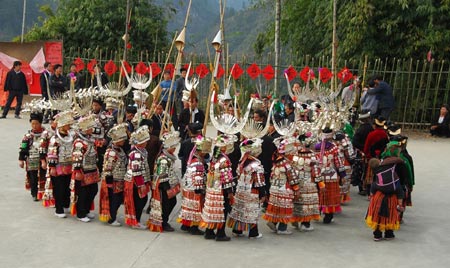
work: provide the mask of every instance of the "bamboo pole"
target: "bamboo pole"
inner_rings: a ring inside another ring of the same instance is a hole
[[[433,71],[434,61],[433,59],[430,63],[428,72],[426,88],[425,89],[425,93],[424,97],[422,101],[422,115],[420,121],[420,123],[424,123],[426,112],[426,104],[428,100],[428,94],[430,90],[431,86],[432,75]]]
[[[446,89],[445,92],[444,103],[448,103],[449,101],[448,96],[449,98],[450,84],[450,64],[449,66],[447,78],[447,82],[445,88]]]
[[[337,38],[336,34],[337,20],[337,0],[333,0],[333,19],[332,48],[332,71],[333,75],[332,79],[331,90],[334,91],[337,89],[337,74],[336,69],[337,49]]]
[[[420,109],[419,109],[421,93],[423,85],[425,82],[425,74],[427,66],[427,62],[424,61],[422,67],[419,83],[417,90],[416,103],[415,101],[416,112],[414,116],[414,122],[417,122],[419,114]],[[419,64],[419,61],[416,62]]]
[[[406,88],[405,104],[403,110],[403,119],[402,124],[403,128],[405,126],[406,118],[407,107],[411,107],[411,105],[409,103],[409,97],[411,89],[410,87],[411,87],[410,81],[412,72],[413,64],[413,60],[411,57],[409,64],[407,79]]]
[[[440,83],[444,66],[444,60],[442,60],[441,63],[441,65],[439,73],[435,82],[435,91],[434,98],[433,102],[432,109],[436,109],[437,107],[437,98],[438,96]],[[431,121],[431,118],[430,119]]]

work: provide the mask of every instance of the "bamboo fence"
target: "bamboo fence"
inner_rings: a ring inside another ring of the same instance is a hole
[[[450,64],[444,60],[433,60],[429,61],[421,59],[373,58],[368,60],[366,72],[366,85],[369,78],[375,74],[381,75],[385,81],[392,86],[396,102],[396,106],[390,119],[406,127],[414,129],[427,128],[431,122],[437,117],[441,104],[449,104],[450,78]],[[264,95],[273,93],[274,80],[267,81],[261,75],[253,81],[247,74],[246,69],[254,62],[262,69],[274,61],[272,53],[268,53],[264,58],[244,55],[238,56],[230,56],[221,60],[227,74],[234,63],[238,63],[244,71],[243,75],[234,82],[232,92],[238,92],[240,102],[247,100],[250,94],[257,92],[257,88]],[[103,51],[98,48],[94,50],[89,49],[79,50],[70,49],[65,56],[65,65],[66,71],[75,58],[80,57],[87,64],[90,60],[95,58],[102,66],[108,61],[113,60],[119,67],[122,51]],[[299,72],[306,66],[314,69],[317,74],[318,67],[331,67],[331,57],[320,57],[302,56],[289,50],[279,66],[280,71],[292,66]],[[140,61],[147,63],[156,62],[162,70],[164,61],[168,57],[167,52],[132,51],[128,53],[129,63],[135,66]],[[337,70],[347,66],[353,73],[363,77],[364,58],[359,59],[337,60]],[[184,53],[183,58],[183,64],[192,62],[194,66],[203,63],[209,67],[210,63],[207,53],[203,54]],[[198,88],[200,106],[205,105],[209,89],[211,71],[205,78],[201,79]],[[279,87],[279,95],[287,94],[287,87],[284,77],[280,76],[278,83]],[[223,89],[227,77],[225,74],[219,81],[220,88]],[[110,77],[110,81],[118,81],[119,72]],[[154,81],[149,90],[159,81],[158,77]],[[172,54],[170,61],[174,64],[175,58]],[[298,75],[296,80],[300,81]]]

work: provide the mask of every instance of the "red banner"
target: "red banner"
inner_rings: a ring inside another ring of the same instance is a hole
[[[62,50],[63,52],[63,47],[62,42],[45,42],[45,46],[44,51],[46,59],[46,61],[50,62],[52,65],[57,64],[63,64],[63,55]]]

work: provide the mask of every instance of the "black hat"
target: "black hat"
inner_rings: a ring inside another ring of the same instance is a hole
[[[378,116],[380,117],[376,118],[374,122],[377,127],[385,127],[386,121],[386,119],[382,116]]]
[[[129,113],[136,114],[137,112],[137,107],[133,105],[128,105],[126,108],[126,112]]]
[[[139,126],[144,126],[144,125],[148,127],[149,128],[153,128],[153,120],[149,119],[142,119],[139,124]]]
[[[391,136],[396,136],[401,134],[402,130],[400,126],[398,125],[392,124],[394,125],[389,126],[388,129],[388,134]]]
[[[30,116],[30,121],[29,119],[30,123],[32,120],[36,120],[40,123],[44,122],[43,121],[43,114],[41,113],[31,113]]]
[[[190,123],[188,126],[189,131],[193,134],[197,134],[199,132],[203,129],[203,124],[197,122],[195,123]]]
[[[343,131],[340,130],[336,132],[335,133],[333,137],[334,140],[338,140],[339,141],[344,139],[345,137],[345,133],[344,135]]]
[[[97,103],[101,106],[103,106],[104,103],[102,99],[98,98],[93,98],[92,102],[95,103]]]

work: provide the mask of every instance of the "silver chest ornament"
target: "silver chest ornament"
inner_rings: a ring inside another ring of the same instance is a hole
[[[61,141],[63,140],[60,140],[58,154],[58,159],[59,163],[71,163],[72,161],[72,143]]]
[[[97,167],[96,162],[97,164],[97,154],[94,147],[94,143],[92,142],[86,142],[87,144],[87,149],[85,155],[84,153],[83,162],[83,169],[86,170],[95,170]]]

